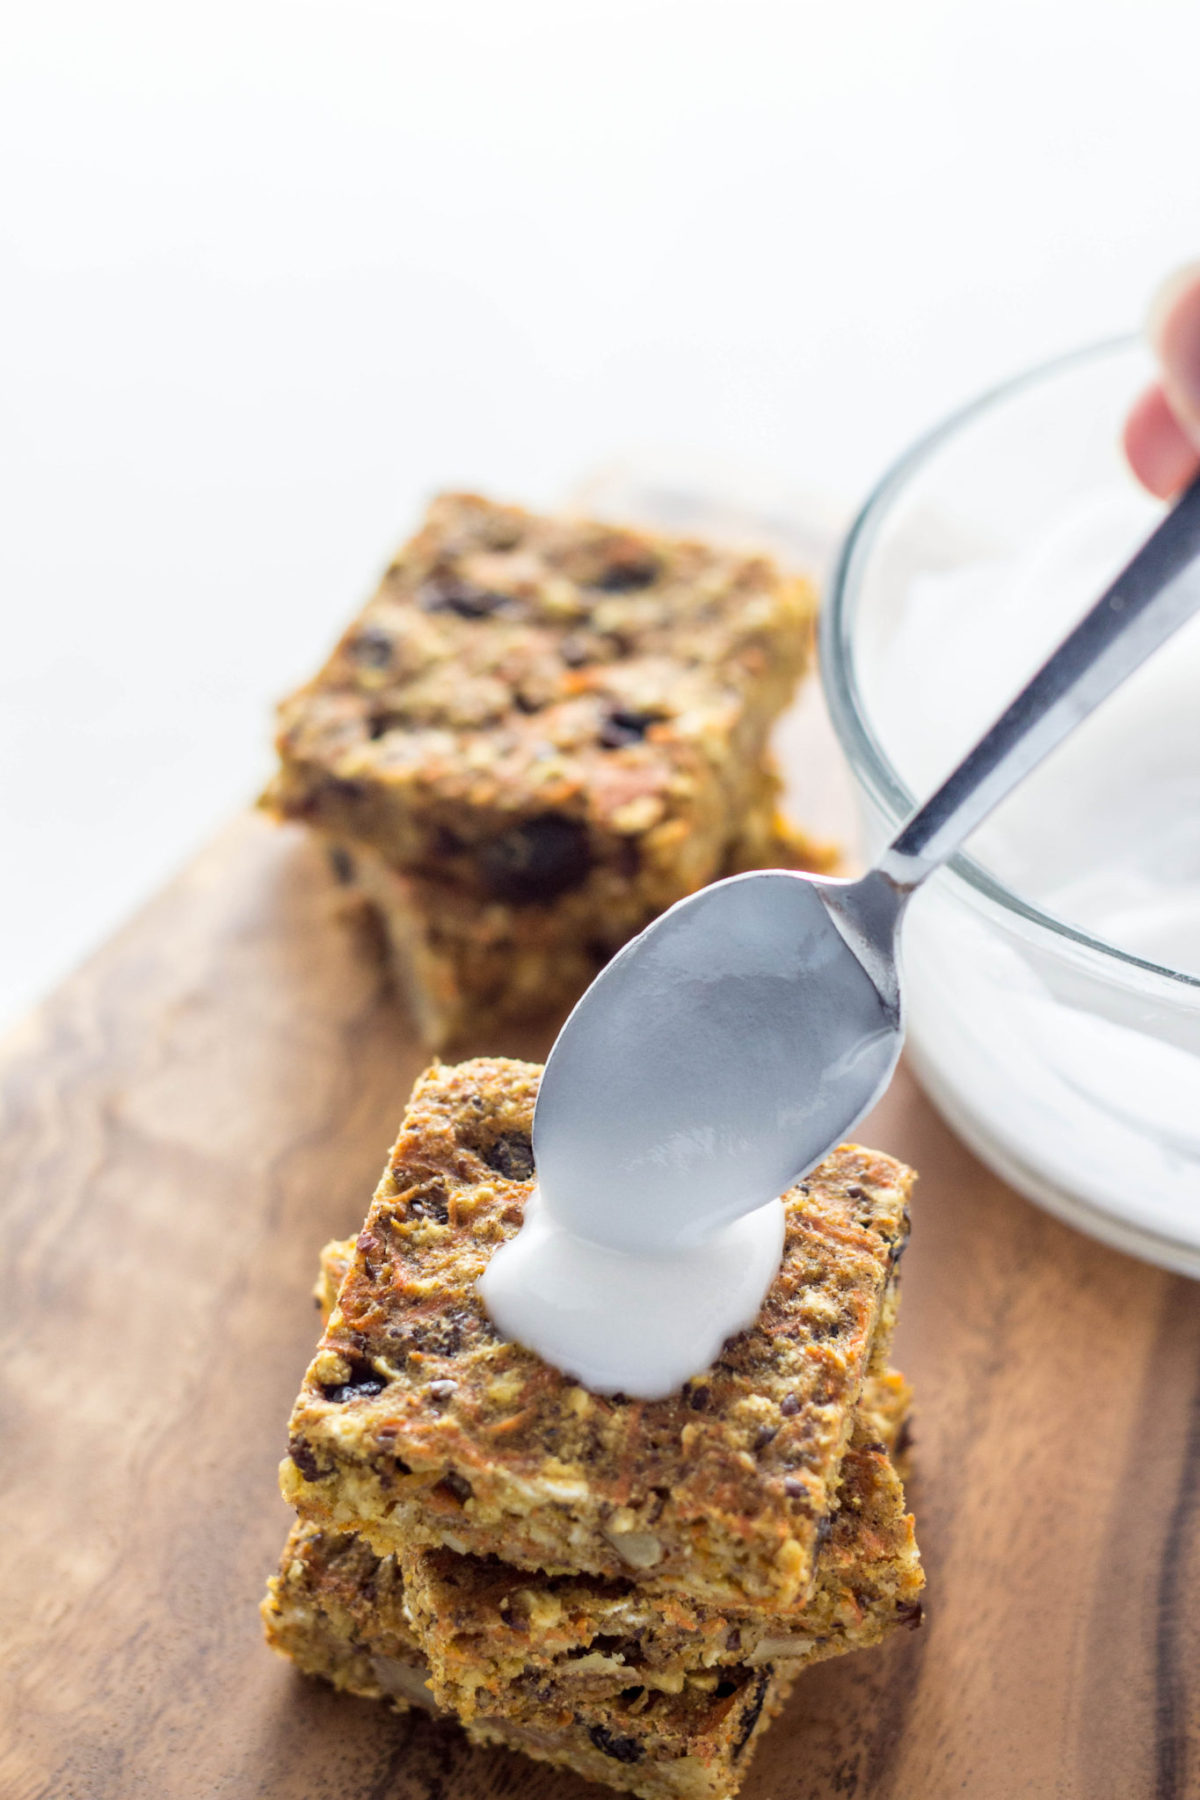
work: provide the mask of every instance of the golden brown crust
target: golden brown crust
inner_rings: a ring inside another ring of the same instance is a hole
[[[728,1605],[791,1605],[807,1594],[862,1383],[886,1358],[892,1272],[906,1235],[911,1173],[892,1159],[845,1145],[788,1195],[785,1260],[754,1328],[730,1341],[715,1365],[670,1399],[647,1403],[598,1398],[495,1332],[476,1294],[477,1279],[495,1247],[518,1228],[531,1185],[530,1129],[540,1070],[534,1065],[484,1058],[455,1067],[434,1066],[421,1078],[291,1422],[291,1453],[280,1472],[284,1492],[304,1518],[328,1528],[361,1530],[378,1552],[438,1544],[526,1567],[623,1577]]]

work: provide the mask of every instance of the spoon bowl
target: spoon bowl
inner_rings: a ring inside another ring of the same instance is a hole
[[[656,1251],[695,1244],[740,1215],[774,1199],[816,1163],[880,1096],[893,1071],[901,1043],[899,992],[894,973],[895,937],[903,900],[873,876],[857,883],[782,871],[747,873],[716,883],[678,903],[620,952],[580,1000],[554,1045],[541,1085],[532,1134],[539,1184],[564,1227],[608,1247]],[[868,947],[862,922],[869,911],[874,934]]]

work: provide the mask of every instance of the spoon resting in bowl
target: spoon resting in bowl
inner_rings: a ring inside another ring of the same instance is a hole
[[[834,1149],[881,1095],[894,1071],[904,1036],[899,950],[904,913],[912,895],[1029,772],[1200,607],[1200,586],[1176,579],[1200,553],[1200,485],[1194,483],[1125,569],[943,784],[909,819],[873,869],[855,881],[784,871],[754,872],[718,882],[679,902],[618,953],[579,1000],[552,1047],[532,1126],[537,1185],[520,1232],[494,1254],[479,1287],[498,1328],[595,1390],[661,1398],[711,1362],[728,1336],[752,1322],[779,1264],[783,1240],[782,1193]]]

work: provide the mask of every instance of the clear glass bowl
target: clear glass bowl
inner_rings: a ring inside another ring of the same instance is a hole
[[[1063,745],[914,901],[904,932],[910,1054],[919,1076],[946,1119],[989,1165],[1026,1195],[1096,1236],[1174,1269],[1200,1276],[1200,618],[1190,625]],[[834,725],[855,776],[865,858],[875,854],[1121,566],[1162,511],[1137,490],[1118,450],[1121,420],[1150,371],[1142,349],[1126,342],[1081,352],[1006,385],[953,418],[909,452],[871,495],[846,541],[822,621],[822,673]]]

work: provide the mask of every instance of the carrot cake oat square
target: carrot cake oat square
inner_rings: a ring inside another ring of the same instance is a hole
[[[338,865],[379,906],[424,1032],[441,1043],[472,1022],[472,1001],[499,1019],[571,1001],[613,951],[674,901],[727,871],[747,816],[762,802],[767,735],[809,660],[815,596],[809,583],[782,575],[770,559],[592,522],[539,516],[470,495],[441,496],[318,675],[281,705],[277,740],[281,765],[265,799],[271,811],[315,827],[337,853]],[[802,841],[792,846],[803,861],[827,866],[829,851]]]
[[[496,1332],[475,1291],[478,1278],[497,1245],[518,1229],[533,1178],[530,1132],[540,1068],[498,1058],[433,1067],[420,1079],[293,1415],[282,1490],[304,1520],[328,1530],[361,1532],[377,1554],[440,1546],[530,1569],[622,1579],[722,1606],[789,1607],[807,1598],[836,1505],[844,1455],[866,1379],[885,1370],[895,1304],[894,1270],[906,1238],[910,1172],[888,1157],[844,1145],[787,1196],[785,1260],[754,1327],[730,1340],[717,1363],[667,1400],[637,1403],[596,1396]]]

